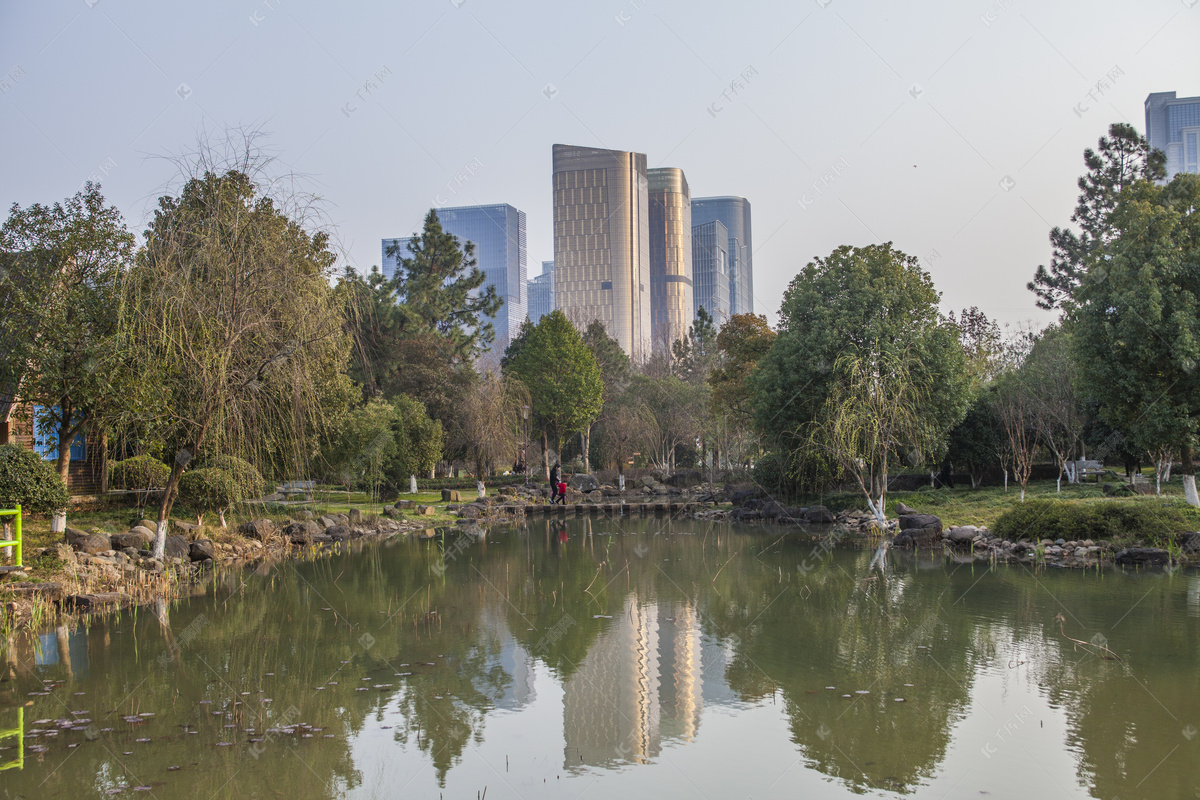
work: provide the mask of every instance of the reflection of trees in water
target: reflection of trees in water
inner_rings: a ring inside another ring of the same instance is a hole
[[[176,636],[203,615],[207,623],[164,669],[157,662],[171,642],[153,613],[130,613],[87,634],[88,708],[154,712],[200,733],[158,730],[151,746],[138,745],[137,780],[159,779],[170,764],[203,771],[204,780],[187,783],[194,795],[330,797],[365,783],[347,742],[370,726],[393,724],[396,744],[420,744],[444,786],[447,772],[483,739],[487,716],[501,703],[513,708],[530,699],[512,660],[539,659],[567,686],[575,680],[575,730],[608,712],[608,728],[592,725],[592,739],[569,733],[566,767],[652,759],[660,740],[695,737],[703,706],[695,681],[726,680],[735,697],[750,703],[777,696],[786,705],[792,737],[809,765],[859,793],[873,788],[907,791],[928,780],[946,756],[953,724],[965,711],[976,671],[989,668],[1038,688],[1069,714],[1068,746],[1080,753],[1079,777],[1099,797],[1189,796],[1200,783],[1194,741],[1182,734],[1199,720],[1196,613],[1178,584],[1190,578],[1051,573],[1032,578],[1017,569],[950,568],[937,558],[898,554],[887,580],[866,569],[871,553],[841,549],[814,561],[812,541],[737,533],[720,524],[623,519],[627,531],[659,531],[657,536],[610,535],[592,519],[566,524],[540,521],[475,540],[447,559],[438,540],[399,540],[337,560],[283,566],[249,587],[229,575],[210,597],[171,609],[169,619]],[[110,751],[86,744],[47,779],[48,767],[6,773],[5,785],[31,796],[76,785],[84,774],[109,787],[136,735],[119,726]],[[266,742],[258,761],[248,762],[246,727],[262,733],[294,708],[297,721],[325,729],[311,740],[287,735]],[[1068,609],[1068,634],[1086,640],[1100,630],[1126,662],[1108,662],[1071,649],[1052,620],[1060,608]],[[722,673],[695,672],[696,632],[724,646]],[[615,654],[607,675],[637,674],[641,693],[599,685],[600,661]],[[64,666],[44,669],[37,677],[67,677]],[[1116,624],[1141,598],[1136,616]],[[228,736],[234,747],[213,749]]]

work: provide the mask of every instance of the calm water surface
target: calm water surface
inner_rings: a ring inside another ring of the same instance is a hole
[[[825,548],[801,532],[696,522],[572,520],[493,529],[487,536],[397,540],[324,560],[220,577],[204,596],[18,642],[8,653],[12,675],[0,685],[0,790],[5,798],[479,798],[667,798],[838,798],[861,794],[931,798],[1200,798],[1200,577],[1191,574],[1036,571],[1020,566],[958,565],[930,556],[892,553],[887,578],[869,570],[869,551]],[[1106,644],[1119,659],[1104,659],[1066,637]]]

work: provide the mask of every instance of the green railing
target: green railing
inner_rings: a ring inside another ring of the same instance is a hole
[[[23,566],[22,533],[22,516],[21,507],[18,503],[14,509],[4,510],[0,510],[0,518],[12,516],[15,516],[15,537],[11,540],[0,540],[0,548],[7,547],[15,547],[15,565],[19,567]]]
[[[17,752],[15,760],[10,760],[5,763],[0,761],[0,771],[16,768],[23,771],[24,730],[23,721],[23,707],[17,707],[17,727],[13,729],[0,730],[0,741],[10,738],[14,738]]]

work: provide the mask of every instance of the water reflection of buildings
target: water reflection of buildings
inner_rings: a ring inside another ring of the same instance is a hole
[[[699,618],[692,604],[643,602],[632,596],[608,629],[597,638],[578,670],[564,684],[564,765],[570,769],[585,766],[604,766],[626,761],[641,763],[660,754],[664,740],[692,741],[697,734],[706,696],[719,704],[734,699],[724,680],[725,650],[719,645],[702,641]]]
[[[495,609],[487,608],[482,613],[481,626],[490,636],[489,666],[497,667],[511,679],[502,689],[476,681],[476,689],[489,696],[496,708],[511,711],[518,710],[536,699],[534,658],[513,636],[504,619]],[[491,674],[494,670],[488,669],[484,674]]]

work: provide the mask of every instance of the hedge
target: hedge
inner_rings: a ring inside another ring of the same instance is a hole
[[[266,492],[266,482],[259,470],[242,458],[230,455],[220,455],[209,460],[206,466],[224,471],[230,475],[236,484],[240,494],[240,500],[261,498]]]
[[[142,455],[112,463],[109,468],[110,483],[113,489],[140,490],[160,489],[165,487],[169,479],[170,469],[167,465],[152,456]]]
[[[1122,500],[1067,501],[1053,500],[1030,500],[1002,514],[996,521],[993,532],[1006,539],[1061,539],[1069,540],[1092,539],[1164,541],[1170,534],[1188,531],[1200,531],[1200,509],[1189,506],[1181,500],[1152,498],[1131,499]]]
[[[14,444],[0,445],[0,509],[11,509],[16,504],[21,504],[23,512],[38,515],[52,515],[66,510],[69,503],[69,493],[61,478],[51,465],[36,453]]]

